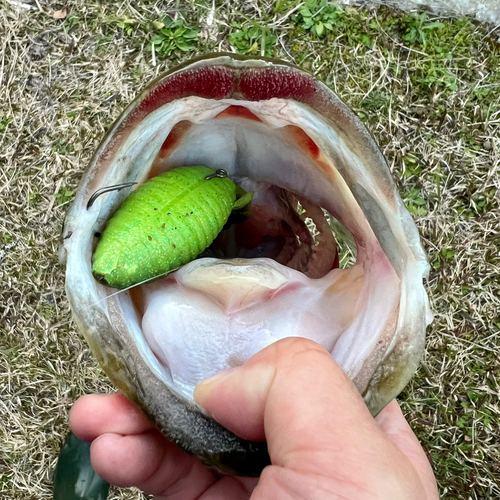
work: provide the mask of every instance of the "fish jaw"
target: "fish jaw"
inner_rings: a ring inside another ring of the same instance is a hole
[[[238,302],[231,301],[231,287],[216,292],[210,285],[211,264],[196,274],[188,267],[168,283],[176,301],[180,295],[179,286],[201,301],[199,294],[203,292],[203,308],[195,300],[191,308],[206,319],[216,304],[224,323],[229,311],[248,312],[270,293],[274,302],[291,307],[285,300],[306,290],[313,294],[316,307],[338,295],[343,283],[353,296],[351,321],[333,343],[332,355],[342,365],[363,395],[372,414],[378,413],[407,383],[422,353],[426,323],[431,319],[422,279],[428,268],[416,229],[397,192],[382,155],[359,119],[325,86],[306,73],[287,64],[257,59],[246,61],[232,55],[219,55],[199,60],[161,76],[139,95],[112,127],[93,158],[65,223],[62,255],[67,257],[66,288],[75,317],[95,355],[114,383],[175,442],[221,472],[249,475],[257,474],[269,461],[264,443],[247,443],[212,421],[188,396],[197,377],[177,387],[167,387],[165,363],[153,355],[141,326],[150,303],[131,291],[108,297],[109,292],[94,281],[89,268],[94,236],[125,197],[126,191],[102,196],[89,211],[85,208],[90,195],[101,187],[121,182],[144,181],[156,172],[189,163],[226,168],[231,174],[245,178],[250,172],[258,182],[274,182],[275,176],[267,169],[258,170],[262,159],[236,137],[227,136],[238,120],[273,154],[273,143],[284,145],[275,161],[289,167],[289,179],[281,174],[283,187],[323,206],[350,230],[358,246],[357,264],[346,272],[335,269],[312,285],[298,278],[296,288],[278,280],[268,287],[254,287],[240,311]],[[353,360],[352,346],[358,331],[370,332],[370,315],[378,321],[378,334],[365,345],[366,353]],[[385,279],[392,292],[387,315],[378,315],[381,299]],[[216,144],[219,136],[231,144],[215,157],[199,146]],[[237,117],[227,111],[242,106],[248,114]],[[372,314],[358,316],[359,307],[371,308]],[[267,142],[258,133],[266,125]],[[185,124],[174,135],[174,124]],[[334,198],[329,186],[336,185]],[[222,157],[227,165],[216,164]],[[295,277],[285,279],[293,285]],[[212,134],[207,142],[207,129]]]

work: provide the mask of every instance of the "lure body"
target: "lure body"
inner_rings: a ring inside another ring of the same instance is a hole
[[[112,287],[122,289],[175,270],[191,261],[212,243],[224,226],[234,208],[237,195],[237,187],[231,179],[214,176],[214,170],[203,166],[190,166],[177,168],[159,175],[144,183],[128,196],[106,225],[93,256],[93,275],[100,281]]]

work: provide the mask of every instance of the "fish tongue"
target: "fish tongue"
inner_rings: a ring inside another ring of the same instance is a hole
[[[237,259],[227,260],[203,259],[198,260],[176,273],[177,280],[185,287],[199,291],[211,299],[227,314],[234,313],[253,305],[269,300],[286,286],[287,289],[301,287],[302,276],[297,272],[280,267],[270,260],[266,259]]]
[[[304,315],[314,315],[315,305],[322,295],[322,290],[310,291],[307,285],[310,280],[300,273],[280,265],[270,259],[245,259],[222,260],[205,258],[193,261],[169,277],[144,286],[145,298],[145,311],[142,321],[142,330],[147,343],[157,358],[168,370],[177,387],[187,395],[191,395],[197,382],[222,370],[242,364],[253,355],[274,342],[288,336],[304,336],[312,338],[324,321],[319,317],[317,322],[304,320]],[[303,311],[294,310],[293,304],[303,304]]]

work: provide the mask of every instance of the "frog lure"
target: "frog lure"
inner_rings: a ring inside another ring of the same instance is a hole
[[[253,193],[245,191],[234,183],[223,169],[216,170],[203,166],[184,166],[162,173],[141,185],[127,197],[106,224],[93,255],[92,270],[94,277],[101,283],[113,288],[124,289],[167,274],[192,261],[212,243],[228,222],[239,222],[248,217]],[[115,186],[119,189],[125,186]]]

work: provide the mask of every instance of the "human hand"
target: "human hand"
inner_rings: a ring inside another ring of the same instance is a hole
[[[396,401],[391,402],[376,419],[372,418],[355,387],[331,356],[319,345],[309,340],[290,338],[275,343],[257,354],[241,367],[219,375],[199,384],[194,397],[217,421],[243,438],[255,441],[267,440],[272,465],[265,468],[259,478],[221,477],[178,449],[157,431],[147,418],[120,394],[83,396],[70,411],[70,427],[77,436],[91,443],[91,459],[95,471],[109,482],[122,487],[136,486],[160,500],[283,500],[350,499],[438,500],[436,481],[424,451],[403,416]]]

